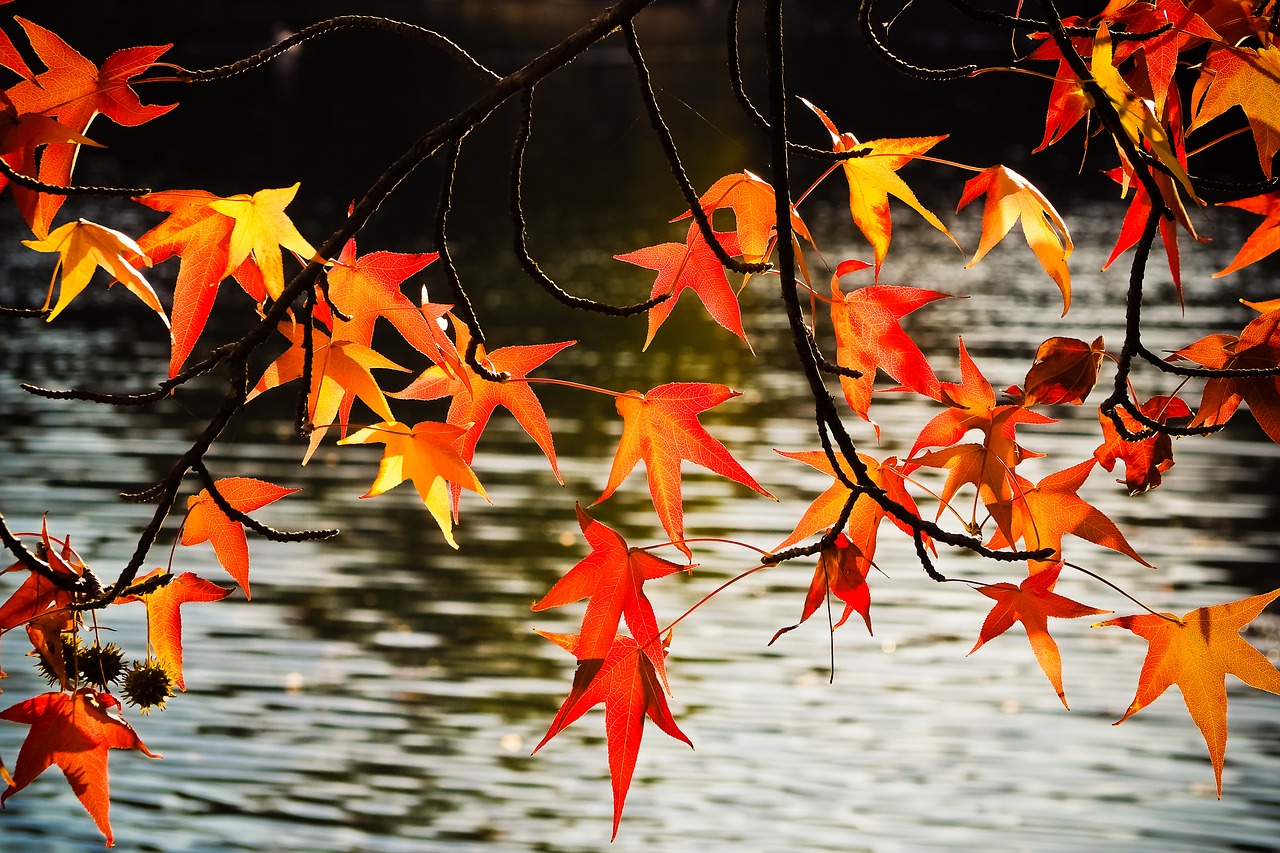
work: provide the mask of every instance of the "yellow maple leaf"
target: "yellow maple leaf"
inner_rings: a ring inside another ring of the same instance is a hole
[[[61,226],[40,240],[24,240],[23,244],[39,252],[58,253],[60,257],[54,272],[43,309],[49,309],[58,272],[62,273],[57,303],[45,319],[50,322],[87,286],[95,270],[100,267],[106,270],[160,316],[167,329],[169,321],[153,289],[130,261],[136,259],[150,266],[147,256],[133,239],[120,232],[80,218]]]
[[[292,187],[262,190],[252,195],[240,194],[211,201],[208,208],[236,220],[231,234],[227,271],[235,270],[251,255],[262,274],[267,294],[277,300],[283,291],[284,283],[281,246],[312,261],[325,262],[307,240],[300,235],[283,210],[293,199],[300,185],[295,183]]]
[[[487,494],[469,465],[464,461],[457,448],[458,442],[470,425],[455,425],[426,421],[412,426],[391,420],[361,429],[337,443],[344,445],[353,444],[384,443],[385,449],[375,481],[363,498],[375,497],[398,485],[406,479],[411,479],[420,497],[439,526],[448,544],[454,548],[458,547],[452,533],[450,482],[474,491],[487,500]]]

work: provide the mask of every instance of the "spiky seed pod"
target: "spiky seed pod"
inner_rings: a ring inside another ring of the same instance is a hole
[[[67,675],[69,680],[74,680],[77,670],[77,656],[80,651],[80,641],[78,636],[69,632],[65,632],[60,635],[60,644],[64,667],[64,671]],[[48,681],[51,686],[59,686],[60,679],[57,671],[44,654],[37,651],[33,653],[37,658],[36,666],[41,675]]]
[[[124,651],[114,643],[103,646],[95,642],[94,646],[77,648],[76,669],[82,682],[106,690],[109,684],[118,680],[125,673]],[[69,664],[68,671],[72,671]]]
[[[167,670],[152,658],[144,662],[134,662],[132,667],[123,675],[121,694],[129,704],[138,707],[143,714],[148,714],[153,707],[164,709],[166,700],[174,695],[173,681]]]

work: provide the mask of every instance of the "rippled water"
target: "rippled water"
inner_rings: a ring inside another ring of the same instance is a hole
[[[491,422],[476,466],[494,505],[464,495],[459,553],[450,551],[408,486],[360,502],[376,468],[377,449],[328,448],[300,470],[301,445],[273,420],[240,419],[212,461],[216,476],[252,475],[305,489],[261,513],[277,527],[341,526],[333,543],[284,545],[251,540],[254,598],[184,608],[186,693],[149,718],[131,717],[160,761],[113,753],[113,824],[121,850],[298,851],[874,850],[1276,850],[1280,835],[1280,699],[1228,679],[1231,733],[1221,802],[1203,741],[1174,690],[1119,728],[1111,726],[1131,700],[1146,644],[1126,632],[1058,619],[1070,712],[1062,710],[1018,628],[966,657],[991,602],[966,587],[929,582],[903,538],[886,530],[872,583],[874,638],[853,621],[835,634],[833,654],[821,615],[768,648],[774,630],[797,619],[813,563],[771,568],[734,585],[677,628],[669,662],[675,715],[696,749],[648,731],[617,842],[608,845],[611,805],[601,714],[596,710],[530,757],[568,687],[572,661],[531,629],[574,631],[576,613],[531,613],[528,606],[585,552],[571,508],[598,496],[620,428],[608,398],[538,389],[553,419],[565,488],[510,417]],[[150,508],[115,503],[114,492],[152,482],[193,435],[183,419],[209,409],[207,388],[137,413],[27,397],[15,381],[132,389],[162,373],[168,354],[152,336],[93,326],[94,311],[126,311],[122,294],[88,291],[55,329],[18,325],[0,339],[0,508],[18,529],[37,528],[43,512],[104,575],[125,559]],[[580,317],[494,290],[476,294],[494,341],[582,339],[543,371],[564,378],[588,368],[607,386],[645,388],[670,379],[725,381],[747,393],[703,419],[780,502],[773,504],[721,479],[686,469],[686,525],[691,534],[735,536],[766,547],[781,540],[827,479],[772,452],[816,448],[768,286],[755,285],[744,295],[755,359],[691,305],[682,305],[642,359],[643,322],[583,329]],[[1182,611],[1275,588],[1280,542],[1279,450],[1245,423],[1210,441],[1178,441],[1176,466],[1161,489],[1133,501],[1100,470],[1087,484],[1087,497],[1120,524],[1157,573],[1114,553],[1069,539],[1069,556],[1163,610]],[[1072,314],[1059,322],[1060,297],[1024,247],[1009,245],[963,274],[955,251],[901,217],[888,279],[970,296],[920,310],[911,325],[941,375],[954,380],[957,334],[997,388],[1021,381],[1036,342],[1055,333],[1118,341],[1123,271],[1094,275],[1102,257],[1081,248]],[[99,848],[100,838],[55,770],[10,801],[0,821],[4,849],[59,852]],[[1208,327],[1240,327],[1246,310],[1223,305],[1224,285],[1204,283],[1220,257],[1188,260],[1190,334],[1177,310],[1152,310],[1147,341],[1154,349],[1179,344]],[[662,623],[755,562],[748,551],[710,543],[697,548],[698,572],[647,585]],[[551,268],[614,293],[643,292],[649,281],[600,257],[644,245],[620,230],[588,255],[571,239],[545,256]],[[1032,478],[1091,455],[1097,435],[1089,409],[1060,411],[1065,430],[1019,433],[1029,448],[1054,452]],[[636,545],[661,540],[639,473],[597,512]],[[930,409],[886,395],[873,405],[887,452],[904,453]],[[11,252],[3,258],[5,304],[16,304],[48,272],[44,260]],[[6,699],[17,701],[40,687],[13,640],[6,647]],[[1133,606],[1096,583],[1068,574],[1060,592],[1123,613]],[[1009,579],[1009,569],[945,552],[940,569],[977,580]],[[1280,660],[1280,615],[1263,614],[1248,638]],[[473,252],[466,258],[471,281],[512,281],[511,271]],[[222,579],[206,546],[181,553],[175,565]],[[1090,232],[1090,209],[1071,218],[1082,248],[1110,238]],[[112,618],[123,639],[138,642],[140,611]],[[23,729],[2,725],[0,751],[12,763]],[[957,227],[963,243],[973,245],[976,211]],[[261,404],[287,420],[287,392]],[[1257,272],[1238,285],[1273,297]],[[862,250],[829,243],[828,258]]]

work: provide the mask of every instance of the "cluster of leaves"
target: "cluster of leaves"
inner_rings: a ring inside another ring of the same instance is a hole
[[[173,566],[139,574],[171,508],[196,475],[179,540],[184,547],[210,542],[219,565],[250,596],[246,528],[284,542],[326,537],[335,531],[276,532],[250,515],[294,490],[246,477],[213,478],[203,459],[232,416],[295,379],[303,465],[328,437],[340,445],[383,444],[368,499],[410,480],[448,545],[454,547],[463,489],[487,496],[472,466],[486,425],[499,407],[511,412],[559,475],[551,429],[532,386],[545,381],[614,397],[623,432],[596,504],[615,494],[642,460],[653,506],[668,541],[636,548],[578,504],[575,513],[590,552],[532,606],[537,611],[587,600],[577,634],[542,634],[576,658],[573,682],[538,749],[598,704],[604,704],[616,834],[647,717],[670,736],[689,743],[670,712],[667,661],[675,619],[661,628],[644,585],[696,567],[681,500],[681,465],[689,461],[769,498],[769,493],[698,420],[740,393],[717,382],[674,381],[640,392],[530,375],[573,341],[490,349],[448,254],[447,221],[456,159],[466,133],[516,90],[525,93],[525,118],[513,162],[513,209],[520,260],[556,299],[606,314],[648,314],[646,349],[687,290],[698,298],[714,321],[747,345],[738,294],[746,285],[778,287],[814,403],[817,449],[778,452],[833,479],[782,540],[741,576],[816,554],[817,567],[794,629],[833,595],[871,629],[869,582],[883,521],[913,541],[922,568],[937,581],[940,545],[1027,567],[1025,576],[996,584],[961,581],[994,601],[973,651],[1020,623],[1049,682],[1066,707],[1061,658],[1047,620],[1109,613],[1053,592],[1067,567],[1112,585],[1064,556],[1067,534],[1146,563],[1111,520],[1077,494],[1096,469],[1124,464],[1123,483],[1131,494],[1156,488],[1173,464],[1171,437],[1217,431],[1245,404],[1270,438],[1280,440],[1280,300],[1254,304],[1259,316],[1237,335],[1209,335],[1159,359],[1141,344],[1141,311],[1148,253],[1158,231],[1181,293],[1178,228],[1196,236],[1190,212],[1212,201],[1266,217],[1222,276],[1280,249],[1280,189],[1273,178],[1280,72],[1274,20],[1235,0],[1114,2],[1091,20],[1061,19],[1048,3],[1046,20],[972,12],[985,23],[1029,34],[1033,47],[1019,64],[1055,61],[1042,148],[1058,143],[1082,120],[1114,145],[1113,176],[1133,194],[1110,262],[1135,246],[1123,347],[1056,336],[1038,345],[1024,382],[999,397],[959,340],[957,381],[942,381],[902,324],[907,315],[950,298],[948,293],[880,282],[892,235],[890,196],[956,241],[898,173],[927,159],[974,174],[959,190],[957,212],[982,198],[982,235],[969,263],[978,263],[1019,223],[1032,252],[1070,310],[1070,231],[1047,197],[1011,167],[954,164],[929,154],[946,136],[861,141],[807,101],[813,129],[826,129],[827,146],[802,146],[787,137],[779,2],[765,2],[771,89],[767,119],[751,106],[732,61],[739,97],[767,134],[776,157],[769,181],[748,170],[721,177],[699,196],[685,175],[654,98],[631,20],[653,0],[626,0],[527,67],[500,79],[437,34],[378,19],[333,19],[233,66],[198,73],[159,62],[170,46],[122,49],[97,68],[49,30],[15,17],[43,71],[35,72],[7,33],[0,29],[0,64],[20,78],[0,94],[0,179],[32,232],[27,247],[59,256],[43,307],[5,309],[6,314],[55,320],[94,281],[122,284],[156,315],[156,330],[172,341],[168,375],[155,390],[133,395],[26,388],[34,394],[134,406],[180,392],[189,380],[223,368],[228,376],[225,402],[162,482],[129,498],[157,504],[134,558],[105,585],[63,538],[0,528],[19,586],[0,607],[0,634],[22,626],[53,689],[0,712],[0,718],[31,725],[0,803],[57,763],[111,845],[105,753],[111,748],[147,749],[123,717],[115,691],[145,713],[183,689],[180,607],[225,598],[231,590]],[[297,231],[285,211],[298,186],[220,197],[206,191],[76,187],[72,170],[97,114],[128,127],[157,118],[174,107],[142,104],[136,83],[208,83],[254,68],[301,40],[351,25],[428,34],[494,84],[486,100],[429,132],[387,170],[318,249]],[[619,254],[616,259],[657,273],[647,302],[621,309],[563,293],[524,251],[519,174],[537,80],[619,26],[624,33],[650,117],[690,208],[675,219],[684,239]],[[1238,634],[1278,591],[1175,615],[1151,611],[1098,623],[1126,628],[1150,643],[1127,718],[1177,683],[1208,746],[1220,794],[1226,735],[1225,674],[1280,694],[1280,672]],[[407,173],[432,155],[447,158],[433,253],[357,252],[354,235]],[[1114,361],[1113,392],[1100,404],[1098,449],[1033,482],[1019,467],[1036,454],[1020,444],[1018,426],[1054,424],[1046,408],[1084,404],[1106,360]],[[839,171],[847,183],[851,224],[870,247],[871,260],[844,259],[823,285],[811,274],[813,238],[799,211],[804,197]],[[846,409],[881,435],[871,415],[878,373],[938,407],[902,459],[858,451],[845,423]],[[1262,180],[1231,185],[1196,179],[1190,134],[1251,132]],[[130,199],[164,216],[138,239],[82,218],[55,224],[66,199],[87,193]],[[229,278],[245,292],[242,310],[259,318],[245,336],[210,347],[200,342],[220,286]],[[146,652],[129,667],[122,649],[97,639],[114,606],[141,601],[148,611]],[[1130,373],[1139,360],[1204,387],[1194,409],[1180,392],[1138,396]],[[449,283],[451,304],[412,301],[405,282],[434,263]],[[798,202],[791,189],[790,152],[826,165]],[[973,67],[934,72],[903,64],[877,37],[865,2],[860,13],[873,46],[910,73],[939,77],[971,76]],[[157,295],[144,270],[174,258],[178,266],[173,292]],[[406,367],[380,352],[388,323],[415,353]],[[409,415],[438,408],[448,399],[443,421]],[[679,550],[683,563],[651,553],[664,545]],[[386,371],[415,374],[384,389]],[[284,349],[273,361],[262,356],[274,340]],[[916,501],[937,503],[933,520]],[[289,254],[302,271],[285,273]],[[870,280],[847,290],[851,275]]]

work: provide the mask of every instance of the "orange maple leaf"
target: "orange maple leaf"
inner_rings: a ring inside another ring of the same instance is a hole
[[[1099,336],[1091,345],[1077,339],[1062,337],[1049,338],[1039,346],[1033,364],[1024,381],[1023,406],[1066,404],[1081,405],[1096,383],[1098,372],[1105,350],[1103,337]]]
[[[76,795],[105,838],[107,847],[115,846],[109,819],[108,749],[135,749],[152,758],[162,757],[149,751],[133,729],[124,721],[108,714],[107,708],[119,705],[111,695],[82,689],[73,694],[59,693],[40,694],[0,712],[0,719],[32,726],[20,750],[10,784],[0,796],[0,806],[11,796],[23,789],[52,764],[61,769]]]
[[[1176,351],[1171,358],[1188,360],[1213,369],[1254,368],[1274,368],[1280,364],[1280,310],[1270,310],[1250,322],[1238,337],[1225,334],[1210,335]],[[1255,377],[1238,376],[1207,379],[1205,383],[1199,407],[1190,425],[1213,427],[1226,423],[1234,414],[1242,401],[1248,402],[1250,411],[1259,425],[1273,441],[1280,442],[1280,378],[1272,376]]]
[[[642,739],[644,719],[648,717],[670,736],[692,746],[691,740],[677,727],[655,670],[654,658],[659,660],[666,652],[654,642],[642,650],[632,638],[619,635],[614,640],[600,667],[591,667],[590,678],[581,678],[585,665],[580,663],[573,686],[544,737],[534,749],[534,754],[553,737],[597,704],[605,704],[605,723],[614,808],[613,839],[616,835]],[[578,636],[536,631],[540,634],[573,654],[578,654]]]
[[[907,473],[919,466],[947,468],[950,472],[942,490],[939,516],[961,485],[971,483],[977,487],[980,499],[989,507],[1012,497],[1016,465],[1025,458],[1036,455],[1022,448],[1015,439],[1018,424],[1049,424],[1057,421],[1018,405],[995,405],[994,390],[972,360],[961,339],[959,353],[962,383],[942,383],[942,399],[950,408],[935,416],[921,431],[909,455]],[[969,430],[980,430],[984,442],[955,445]],[[945,448],[919,457],[916,453],[927,446]]]
[[[207,488],[189,498],[187,515],[183,523],[181,545],[190,546],[210,541],[220,564],[244,591],[247,599],[251,598],[249,582],[249,557],[246,538],[242,523],[229,518],[217,504]],[[246,515],[300,489],[282,487],[258,479],[238,477],[216,480],[217,490],[232,508]]]
[[[699,204],[709,213],[725,208],[733,209],[735,218],[737,243],[745,263],[757,263],[765,260],[771,246],[776,223],[776,196],[770,184],[751,172],[745,171],[720,178],[699,198]],[[791,214],[792,226],[797,235],[813,243],[807,227],[793,206]],[[687,218],[692,214],[687,211],[672,222]]]
[[[1280,147],[1280,47],[1269,44],[1260,48],[1222,46],[1210,50],[1201,67],[1201,72],[1192,92],[1193,118],[1188,130],[1195,130],[1237,105],[1243,110],[1254,138],[1260,165],[1265,177],[1271,178],[1273,174],[1273,160]]]
[[[393,421],[394,417],[382,391],[371,373],[372,369],[407,370],[366,346],[356,342],[327,336],[320,329],[313,329],[311,387],[308,393],[308,417],[313,427],[302,463],[307,463],[331,426],[338,425],[344,436],[349,422],[342,408],[349,394],[360,399],[385,421]],[[301,377],[305,363],[304,330],[299,323],[282,323],[276,328],[290,340],[292,346],[268,367],[248,395],[249,401],[266,391]]]
[[[1113,2],[1101,15],[1131,33],[1144,33],[1144,38],[1125,41],[1116,47],[1115,62],[1118,66],[1131,56],[1140,52],[1145,62],[1146,75],[1151,87],[1157,114],[1164,115],[1167,98],[1180,53],[1206,41],[1218,43],[1222,41],[1221,36],[1196,13],[1187,8],[1180,0],[1153,0],[1153,2],[1130,2],[1122,8],[1114,9],[1119,3]]]
[[[51,322],[77,296],[84,290],[98,266],[103,268],[160,316],[167,329],[170,323],[153,289],[133,265],[135,261],[150,266],[150,261],[137,243],[125,234],[80,218],[61,226],[42,239],[24,240],[23,244],[39,252],[59,254],[44,307],[49,309],[58,272],[62,273],[57,302],[45,319]]]
[[[820,531],[828,529],[837,522],[845,504],[853,492],[836,477],[828,455],[823,451],[788,452],[774,449],[779,455],[802,462],[833,478],[833,483],[826,491],[812,502],[787,538],[772,550],[779,551],[796,544]],[[881,462],[865,454],[858,454],[859,458],[867,468],[870,479],[886,492],[889,498],[914,513],[917,511],[914,500],[906,490],[901,466],[896,457],[890,456]],[[869,531],[873,537],[879,523],[887,514],[879,504],[867,495],[860,493],[845,524],[853,540],[865,547],[866,535],[852,531]],[[911,527],[895,516],[890,516],[894,523],[908,535],[914,535]]]
[[[802,102],[817,115],[829,132],[835,153],[857,152],[859,156],[843,160],[842,165],[849,187],[849,206],[853,221],[873,248],[876,282],[890,243],[892,226],[888,199],[890,195],[905,203],[959,247],[950,231],[934,214],[922,205],[908,185],[897,175],[897,171],[947,137],[936,136],[894,139],[880,139],[861,144],[853,134],[840,132],[832,121],[816,106],[802,98]]]
[[[671,383],[659,386],[644,394],[633,390],[617,396],[616,407],[624,422],[623,433],[611,468],[606,487],[595,503],[608,499],[641,459],[645,460],[649,488],[655,509],[670,540],[690,558],[692,554],[684,542],[680,460],[688,460],[748,487],[767,497],[773,498],[698,421],[698,414],[741,394],[723,385],[708,383]]]
[[[619,260],[659,272],[651,291],[651,298],[668,294],[668,299],[650,308],[647,337],[643,348],[647,349],[658,330],[673,310],[684,290],[694,291],[717,323],[746,342],[737,295],[727,280],[723,266],[703,237],[695,222],[690,227],[684,244],[669,242],[614,257]],[[717,232],[716,237],[730,255],[741,254],[733,232]]]
[[[1267,657],[1238,634],[1280,595],[1278,590],[1227,603],[1197,609],[1184,614],[1180,620],[1171,614],[1142,614],[1115,618],[1097,624],[1125,628],[1147,640],[1149,645],[1134,699],[1117,725],[1157,699],[1173,684],[1179,687],[1189,712],[1205,739],[1214,769],[1219,799],[1222,794],[1222,774],[1227,736],[1227,697],[1224,675],[1230,673],[1254,688],[1280,694],[1280,673]]]
[[[861,377],[840,376],[840,384],[850,408],[862,418],[872,424],[879,436],[879,426],[868,416],[877,368],[912,390],[932,399],[939,399],[942,387],[918,346],[899,324],[904,316],[936,300],[950,297],[945,293],[902,286],[872,285],[843,294],[839,286],[839,277],[866,266],[862,261],[846,261],[838,266],[831,282],[832,290],[831,317],[836,339],[837,364],[860,371]]]
[[[645,550],[628,546],[625,540],[615,531],[592,517],[578,504],[576,508],[579,525],[591,549],[590,553],[555,583],[545,596],[531,606],[535,612],[589,598],[576,644],[576,653],[580,662],[590,660],[603,661],[614,642],[620,620],[625,619],[632,636],[644,646],[658,639],[658,627],[653,609],[643,590],[643,583],[684,570],[692,570],[693,565],[680,565],[657,557]],[[665,683],[665,675],[660,657],[655,663],[659,675]]]
[[[1094,456],[1106,470],[1112,471],[1117,461],[1124,461],[1125,477],[1123,481],[1132,496],[1160,486],[1163,472],[1174,466],[1171,437],[1164,433],[1158,433],[1137,441],[1127,441],[1123,439],[1108,416],[1099,411],[1099,417],[1104,441],[1094,452]],[[1178,397],[1154,396],[1138,408],[1143,414],[1162,423],[1172,418],[1190,417],[1191,413],[1185,402]],[[1144,427],[1121,409],[1119,415],[1129,431],[1138,434]]]
[[[147,69],[173,45],[136,47],[116,51],[98,68],[54,33],[22,18],[15,18],[25,31],[33,48],[48,70],[34,75],[20,59],[15,63],[9,51],[3,55],[4,64],[25,78],[6,92],[17,113],[39,113],[54,119],[77,134],[85,133],[94,117],[100,114],[122,126],[136,126],[166,113],[177,105],[144,105],[127,83]],[[64,199],[62,195],[40,193],[14,185],[15,199],[25,219],[38,237],[43,238]],[[37,177],[46,184],[63,185],[69,184],[80,142],[69,140],[49,144],[41,157]]]
[[[557,464],[552,435],[544,410],[526,379],[528,374],[562,350],[577,342],[570,341],[548,344],[504,347],[487,354],[481,345],[477,352],[477,360],[492,371],[510,375],[506,382],[492,382],[478,375],[464,362],[459,362],[458,372],[453,376],[442,366],[429,368],[403,390],[389,395],[398,399],[431,400],[446,396],[452,396],[446,422],[466,428],[460,450],[463,459],[469,464],[474,460],[477,444],[495,409],[500,406],[511,412],[521,426],[543,451],[558,482],[563,483]],[[453,317],[458,352],[469,348],[470,336],[464,323]],[[455,521],[457,519],[460,485],[454,482],[451,496]]]
[[[1004,633],[1016,622],[1022,622],[1038,662],[1065,707],[1069,708],[1064,694],[1061,657],[1058,647],[1047,628],[1047,617],[1072,618],[1113,612],[1087,606],[1053,592],[1063,564],[1059,562],[1044,570],[1029,576],[1016,587],[1009,583],[1000,583],[976,587],[977,591],[997,602],[986,618],[970,655],[988,641]]]
[[[998,165],[990,167],[966,183],[956,211],[963,209],[980,194],[984,194],[983,225],[979,246],[966,268],[972,267],[1010,231],[1015,222],[1020,222],[1024,236],[1041,265],[1058,286],[1063,295],[1065,316],[1070,304],[1070,276],[1066,261],[1072,252],[1073,246],[1067,226],[1047,198],[1032,184],[1013,170]]]
[[[353,444],[384,443],[385,448],[374,483],[362,498],[376,497],[407,479],[412,480],[422,501],[438,524],[448,544],[454,548],[458,547],[452,533],[449,483],[454,482],[487,498],[483,486],[455,447],[466,430],[461,426],[425,421],[412,426],[392,420],[361,429],[338,442],[342,445]]]
[[[1034,486],[1024,478],[1018,477],[1014,497],[989,504],[988,508],[997,522],[997,531],[987,545],[992,548],[1003,548],[1021,540],[1030,551],[1050,548],[1061,560],[1062,538],[1067,533],[1124,554],[1145,566],[1152,567],[1129,544],[1113,521],[1077,494],[1098,461],[1092,457],[1069,468],[1048,475]]]
[[[1264,216],[1264,219],[1249,236],[1236,255],[1226,268],[1213,274],[1213,277],[1221,277],[1256,262],[1280,249],[1280,191],[1222,204]]]
[[[188,572],[176,576],[153,591],[139,596],[121,596],[116,603],[144,602],[147,614],[148,642],[156,660],[168,673],[180,689],[186,691],[182,665],[183,655],[180,606],[187,603],[220,601],[232,591]],[[158,568],[140,578],[138,582],[171,574],[167,569]]]

